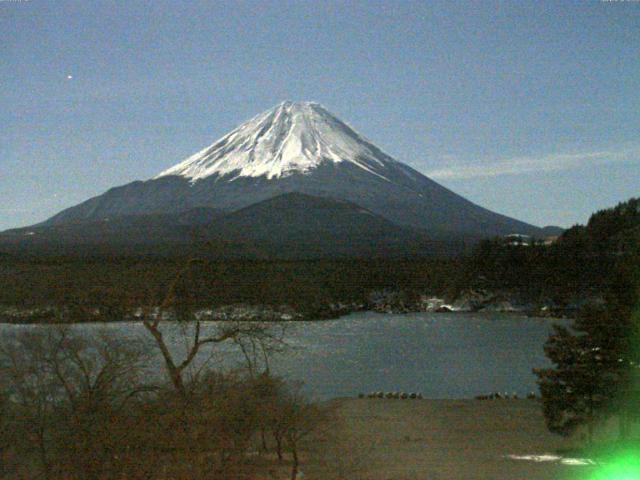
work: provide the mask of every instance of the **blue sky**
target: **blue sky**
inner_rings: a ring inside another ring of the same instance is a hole
[[[283,100],[316,100],[397,159],[408,164],[473,201],[498,212],[540,225],[584,223],[591,212],[640,194],[640,1],[532,2],[340,2],[84,1],[0,0],[0,10],[0,229],[32,224],[116,185],[151,177],[207,145],[238,124]]]

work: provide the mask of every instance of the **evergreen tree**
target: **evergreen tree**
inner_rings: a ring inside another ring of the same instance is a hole
[[[587,425],[590,441],[595,420],[609,415],[618,414],[620,418],[627,418],[628,392],[633,385],[640,361],[638,349],[634,345],[640,327],[634,309],[637,298],[637,287],[624,281],[626,288],[618,287],[615,296],[610,296],[604,305],[583,307],[570,328],[556,325],[545,346],[545,353],[554,364],[553,368],[535,370],[542,395],[543,409],[548,428],[553,432],[565,435],[570,434],[578,425]]]

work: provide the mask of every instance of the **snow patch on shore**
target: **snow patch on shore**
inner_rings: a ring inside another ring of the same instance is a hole
[[[545,462],[556,462],[564,465],[575,466],[585,466],[596,465],[596,462],[590,459],[580,458],[572,458],[549,454],[542,454],[540,455],[507,455],[506,457],[513,460],[529,461],[538,463]]]

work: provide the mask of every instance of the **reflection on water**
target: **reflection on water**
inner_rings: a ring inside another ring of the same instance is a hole
[[[532,369],[549,365],[543,351],[543,345],[551,330],[552,321],[505,314],[420,313],[396,315],[365,312],[352,314],[337,320],[317,322],[291,322],[287,324],[287,338],[292,347],[288,352],[273,359],[272,370],[291,379],[304,381],[308,392],[320,398],[356,395],[360,392],[381,391],[421,392],[427,398],[463,398],[490,392],[514,392],[522,396],[537,389]],[[153,349],[153,343],[140,323],[116,323],[107,325],[85,324],[72,327],[91,334],[103,329],[148,344]],[[223,345],[212,359],[214,363],[231,368],[240,361],[240,356],[231,345]],[[165,324],[165,335],[176,352],[185,348],[179,325]],[[28,328],[52,328],[47,327],[0,325],[0,333]],[[216,324],[207,324],[203,330],[214,329]]]

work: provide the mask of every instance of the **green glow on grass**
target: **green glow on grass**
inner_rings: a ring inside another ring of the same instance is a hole
[[[634,449],[617,455],[610,458],[602,465],[598,467],[596,471],[588,480],[640,480],[640,449]]]
[[[598,464],[585,480],[640,480],[640,438],[637,432],[637,413],[628,420],[635,425],[635,432],[631,434],[631,438],[623,441],[607,451],[594,452],[593,458],[597,460]],[[631,315],[631,348],[630,357],[631,363],[629,373],[628,386],[623,393],[622,402],[629,409],[637,411],[640,406],[640,302],[635,305]],[[640,284],[640,268],[635,273],[636,277],[635,281],[636,289]]]

